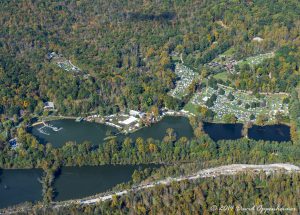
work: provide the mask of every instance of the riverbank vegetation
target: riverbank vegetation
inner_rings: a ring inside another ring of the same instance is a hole
[[[174,182],[170,185],[166,186],[161,185],[146,190],[135,192],[130,192],[127,196],[115,197],[111,200],[92,205],[87,205],[81,206],[75,205],[71,205],[54,209],[50,207],[43,207],[41,210],[38,206],[32,210],[36,213],[42,212],[45,214],[64,214],[72,211],[72,214],[106,214],[107,212],[119,214],[154,214],[158,213],[172,214],[176,213],[189,214],[209,214],[214,213],[235,214],[239,214],[244,210],[254,210],[254,213],[261,213],[261,210],[268,210],[268,208],[281,209],[278,214],[281,214],[282,210],[292,214],[298,214],[300,206],[298,200],[300,196],[298,191],[300,178],[299,174],[281,174],[281,173],[266,175],[265,173],[253,174],[242,173],[235,176],[221,176],[216,179],[212,178],[200,179],[193,181]]]
[[[22,144],[16,150],[12,150],[8,147],[0,152],[0,168],[41,168],[46,169],[55,163],[59,165],[68,166],[96,165],[107,164],[127,164],[150,163],[167,163],[208,161],[212,159],[218,159],[223,162],[262,163],[275,161],[282,162],[298,162],[297,153],[299,153],[299,144],[290,142],[283,142],[255,141],[250,139],[228,140],[223,140],[215,142],[208,137],[199,126],[195,126],[195,132],[196,138],[188,139],[184,137],[177,139],[173,130],[169,129],[162,141],[156,140],[149,138],[145,140],[141,138],[134,140],[127,137],[123,140],[111,139],[95,147],[88,142],[78,144],[71,142],[67,142],[62,148],[53,148],[50,144],[44,145],[39,144],[31,134],[25,133],[18,137]]]

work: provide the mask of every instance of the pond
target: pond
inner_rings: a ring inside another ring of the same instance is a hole
[[[191,126],[187,117],[175,116],[165,116],[162,120],[157,123],[155,123],[148,127],[145,127],[133,133],[129,134],[129,136],[133,139],[137,139],[135,138],[141,137],[146,140],[147,138],[151,138],[155,139],[162,140],[165,135],[166,137],[166,130],[169,128],[175,129],[174,130],[178,139],[184,136],[188,138],[192,138],[194,136],[193,132],[193,128]]]
[[[42,199],[42,186],[38,179],[42,177],[42,170],[36,169],[23,169],[1,170],[0,168],[0,208],[4,208],[13,205],[21,203],[26,201],[30,201],[34,202]]]
[[[119,132],[116,128],[106,125],[97,123],[82,121],[84,122],[75,122],[75,120],[67,119],[63,119],[49,122],[49,124],[59,129],[56,131],[50,128],[43,128],[42,129],[43,125],[36,126],[31,129],[31,133],[38,138],[41,143],[44,144],[48,142],[52,144],[55,147],[60,147],[68,141],[74,141],[78,143],[82,143],[84,141],[89,141],[95,145],[102,143],[108,132],[117,133]],[[152,137],[152,138],[162,140],[165,135],[168,128],[173,128],[178,138],[184,136],[188,138],[193,137],[193,130],[189,122],[189,119],[185,117],[166,116],[160,121],[148,127],[145,127],[127,135],[128,136],[134,139],[141,137],[145,139]],[[124,138],[125,135],[119,135],[119,138]]]
[[[84,141],[89,141],[96,145],[103,142],[103,140],[106,136],[107,133],[112,132],[117,133],[118,131],[116,128],[102,124],[91,122],[81,121],[83,122],[75,122],[75,120],[69,119],[65,119],[61,120],[54,120],[47,123],[58,128],[63,128],[56,131],[50,128],[43,128],[43,125],[34,126],[31,131],[34,136],[36,136],[41,143],[44,144],[48,142],[52,144],[55,147],[61,147],[65,143],[69,141],[73,141],[78,143],[82,143]],[[42,132],[41,133],[41,129],[42,127]]]
[[[280,124],[279,125],[275,125],[259,126],[255,125],[251,127],[248,131],[248,137],[255,140],[275,141],[281,142],[285,141],[289,141],[291,140],[290,133],[290,127],[286,125]]]
[[[80,198],[88,196],[107,191],[116,185],[121,183],[130,181],[134,170],[139,170],[143,169],[147,167],[146,165],[106,165],[102,166],[94,166],[72,167],[63,167],[60,174],[59,174],[54,183],[54,187],[57,194],[55,198],[56,202],[57,201]],[[153,165],[148,165],[148,167],[156,167]]]
[[[243,125],[241,124],[230,124],[214,123],[210,123],[206,122],[204,123],[203,124],[203,128],[206,134],[207,133],[214,141],[223,140],[234,140],[242,138],[242,131]]]

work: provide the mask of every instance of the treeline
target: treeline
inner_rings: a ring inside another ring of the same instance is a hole
[[[93,147],[88,141],[81,144],[69,142],[60,148],[53,148],[50,144],[44,145],[39,144],[31,134],[19,132],[19,141],[22,143],[15,151],[6,146],[0,153],[0,168],[40,168],[47,169],[53,165],[60,166],[74,166],[91,165],[114,164],[134,164],[161,163],[166,164],[170,163],[191,162],[207,162],[211,160],[217,160],[221,163],[258,163],[285,162],[300,163],[299,156],[300,148],[298,143],[286,142],[282,142],[256,141],[247,139],[231,140],[226,140],[214,142],[197,127],[195,130],[196,137],[190,140],[184,137],[177,139],[173,131],[170,128],[162,141],[152,139],[152,138],[145,140],[141,138],[134,140],[127,138],[123,140],[112,139]]]

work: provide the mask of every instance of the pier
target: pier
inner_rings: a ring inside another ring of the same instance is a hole
[[[56,132],[61,130],[64,128],[59,128],[54,126],[50,124],[45,123],[47,122],[42,121],[41,123],[44,125],[42,127],[38,129],[39,132],[45,135],[51,135],[45,131],[44,128],[50,128],[54,131]]]

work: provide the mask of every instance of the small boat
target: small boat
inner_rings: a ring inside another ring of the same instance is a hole
[[[78,122],[80,122],[85,118],[81,117],[77,117],[75,121]]]
[[[53,131],[58,131],[62,130],[62,127],[59,128],[55,127],[54,126]]]

